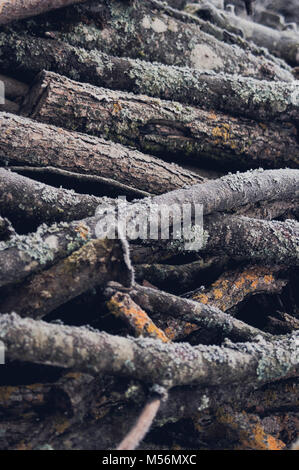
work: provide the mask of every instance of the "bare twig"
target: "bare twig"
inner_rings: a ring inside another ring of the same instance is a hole
[[[132,430],[128,434],[119,445],[116,450],[135,450],[143,439],[149,430],[156,415],[160,407],[161,403],[161,398],[151,398],[145,406],[136,423]]]

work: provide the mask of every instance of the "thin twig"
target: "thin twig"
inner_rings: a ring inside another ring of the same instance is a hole
[[[136,423],[132,429],[123,440],[119,445],[116,450],[135,450],[143,439],[149,430],[156,415],[160,407],[161,403],[161,398],[151,398],[145,406]]]

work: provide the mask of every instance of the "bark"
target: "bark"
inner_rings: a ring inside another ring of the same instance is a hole
[[[163,205],[171,207],[176,204],[181,208],[183,204],[202,204],[205,215],[221,211],[228,211],[249,203],[254,204],[264,200],[273,201],[287,197],[298,191],[298,170],[274,170],[258,171],[232,175],[198,185],[188,189],[175,191],[127,206],[126,217],[128,221],[133,221],[137,214],[147,214],[152,206]],[[0,286],[18,281],[42,268],[48,267],[80,247],[90,239],[97,238],[95,232],[98,223],[106,221],[106,215],[99,215],[70,223],[62,222],[49,227],[41,225],[36,232],[25,236],[15,236],[8,242],[0,242]],[[298,238],[296,239],[297,223],[268,222],[256,220],[253,232],[252,219],[239,217],[229,218],[228,225],[226,220],[220,217],[212,219],[204,228],[209,234],[208,242],[204,249],[208,251],[221,252],[224,237],[219,236],[220,231],[227,238],[226,253],[232,256],[266,260],[270,259],[282,264],[288,261],[296,264],[298,260]],[[172,242],[161,240],[156,244],[135,246],[131,256],[134,263],[143,263],[163,256],[167,257],[184,252],[185,239]],[[264,237],[269,235],[269,240],[275,243],[279,239],[281,244],[273,247]],[[244,241],[244,248],[236,244],[236,240]],[[108,224],[112,222],[108,215]],[[255,233],[259,238],[259,243],[255,237]]]
[[[161,264],[157,263],[153,264],[143,264],[135,266],[135,275],[137,282],[141,283],[145,280],[149,282],[156,287],[176,294],[186,292],[196,288],[201,284],[203,284],[209,275],[218,271],[220,273],[227,265],[230,259],[223,257],[203,257],[202,259],[186,264],[179,265]]]
[[[94,50],[90,51],[51,39],[39,38],[23,34],[9,34],[2,32],[0,36],[1,47],[0,62],[2,68],[12,72],[17,69],[30,79],[43,70],[48,70],[98,86],[116,90],[122,90],[168,100],[178,101],[185,104],[196,105],[204,109],[217,110],[239,116],[268,121],[274,120],[293,121],[298,121],[299,87],[296,81],[290,83],[261,80],[257,80],[247,77],[197,70],[193,68],[171,66],[123,57],[116,57]]]
[[[37,274],[26,282],[20,288],[13,288],[10,293],[0,300],[0,310],[7,312],[16,312],[22,316],[40,319],[63,304],[84,292],[94,287],[104,285],[109,281],[119,279],[121,283],[127,283],[130,278],[131,274],[124,260],[124,256],[120,242],[97,240],[89,242],[66,258],[49,269]]]
[[[151,0],[130,5],[119,0],[106,6],[101,2],[90,2],[77,8],[70,9],[66,15],[67,27],[61,27],[61,22],[44,17],[44,24],[36,26],[35,30],[40,35],[46,34],[55,39],[90,50],[96,49],[114,56],[137,58],[151,62],[159,62],[169,65],[176,65],[208,70],[220,71],[263,79],[270,78],[276,80],[293,81],[289,68],[284,66],[282,61],[276,60],[273,56],[263,57],[260,50],[249,45],[249,43],[211,24],[186,13],[175,10],[159,1]],[[86,22],[80,22],[83,16]]]
[[[151,156],[99,138],[93,137],[43,124],[24,118],[2,113],[0,127],[0,162],[5,165],[9,164],[41,166],[54,166],[59,169],[107,178],[125,185],[129,188],[134,188],[153,194],[158,194],[194,184],[204,180],[201,177],[174,164],[169,164]]]
[[[49,4],[49,1],[45,0],[13,0],[3,0],[2,3],[0,13],[0,24],[6,24],[16,20],[33,16],[41,14],[54,9],[60,8],[77,3],[83,2],[85,0],[52,0]]]
[[[51,266],[60,259],[65,257],[81,247],[91,239],[91,228],[95,226],[96,221],[92,217],[90,226],[85,225],[83,221],[69,223],[65,222],[56,223],[49,227],[44,224],[38,227],[37,231],[27,235],[16,235],[10,238],[9,242],[0,242],[0,250],[1,254],[0,259],[1,270],[0,281],[1,286],[9,284],[23,279],[32,273]]]
[[[248,20],[239,16],[225,12],[221,12],[211,5],[202,7],[203,6],[193,5],[187,9],[190,13],[198,15],[201,19],[207,19],[218,26],[230,31],[232,27],[234,31],[237,27],[241,32],[243,37],[248,41],[252,41],[260,47],[266,48],[273,54],[283,59],[291,65],[296,66],[299,62],[299,38],[297,34],[290,31],[278,31],[274,29]]]
[[[62,221],[70,221],[94,215],[98,206],[103,203],[109,202],[109,198],[100,198],[90,195],[78,194],[73,191],[64,189],[58,189],[48,185],[35,181],[2,168],[0,168],[0,211],[2,215],[10,219],[16,227],[23,231],[27,224],[31,227],[36,227],[43,223],[52,223]]]
[[[299,223],[294,220],[288,220],[284,222],[272,221],[265,221],[244,217],[230,217],[224,218],[220,216],[215,217],[211,216],[210,220],[205,223],[205,229],[208,235],[208,240],[203,249],[209,253],[217,254],[221,253],[250,260],[263,261],[267,263],[282,264],[289,266],[299,266]]]
[[[214,256],[227,256],[237,260],[258,263],[263,262],[267,264],[280,264],[288,266],[299,266],[299,223],[294,220],[288,220],[284,222],[274,221],[265,221],[242,216],[235,216],[211,215],[204,220],[203,229],[195,230],[192,242],[199,244],[197,251],[202,254],[206,254]],[[165,259],[180,254],[185,254],[189,251],[186,245],[189,240],[183,237],[177,239],[170,236],[169,240],[150,241],[143,240],[142,245],[134,247],[133,260],[143,258],[150,262],[155,262],[158,257]]]
[[[263,341],[252,343],[235,343],[232,347],[202,346],[191,347],[188,343],[167,343],[147,338],[136,339],[113,336],[106,333],[95,333],[84,327],[80,328],[49,324],[45,322],[21,318],[16,314],[5,314],[0,317],[0,338],[4,343],[8,359],[47,364],[94,374],[109,374],[135,378],[147,383],[157,384],[167,388],[191,384],[214,385],[220,386],[236,383],[250,384],[251,388],[285,378],[298,376],[299,368],[298,341],[298,332],[269,342]]]
[[[38,78],[28,97],[22,113],[34,119],[66,128],[104,137],[131,146],[137,146],[140,150],[168,158],[195,162],[200,165],[204,164],[233,167],[237,169],[257,167],[261,164],[265,167],[297,167],[299,149],[296,137],[296,128],[290,123],[281,124],[269,123],[265,125],[243,118],[236,119],[224,114],[207,111],[173,102],[101,88],[73,81],[52,72],[43,72]]]
[[[242,173],[230,174],[215,180],[208,181],[203,184],[194,186],[188,189],[174,191],[168,194],[158,196],[152,200],[159,205],[165,204],[170,206],[177,204],[185,204],[194,202],[203,205],[203,211],[205,215],[211,214],[214,212],[235,211],[236,212],[244,206],[257,204],[266,201],[271,202],[293,198],[294,196],[298,197],[298,187],[299,171],[287,169],[279,170],[265,170],[259,169]]]
[[[187,336],[187,330],[194,331],[199,329],[203,330],[202,336],[211,334],[214,337],[223,338],[227,337],[235,341],[249,341],[253,340],[260,335],[266,339],[270,337],[266,335],[262,331],[233,318],[229,315],[224,313],[216,307],[202,303],[198,303],[172,295],[162,291],[136,285],[129,290],[130,297],[147,312],[160,328],[164,329],[169,339],[174,340],[181,339]],[[105,292],[109,299],[121,287],[110,283]],[[173,322],[169,321],[169,317],[179,320]]]
[[[206,290],[195,290],[187,296],[193,300],[216,307],[225,312],[237,306],[250,296],[262,293],[271,294],[280,293],[282,289],[288,282],[278,278],[279,272],[282,268],[270,266],[247,266],[247,267],[225,272]]]

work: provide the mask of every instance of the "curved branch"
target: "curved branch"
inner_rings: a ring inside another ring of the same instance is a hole
[[[186,343],[163,343],[159,340],[144,338],[134,339],[115,336],[105,333],[95,333],[84,327],[79,328],[52,324],[30,319],[23,319],[16,314],[0,315],[0,339],[5,344],[7,360],[19,360],[68,368],[92,374],[110,374],[136,378],[145,382],[160,385],[169,388],[181,385],[195,384],[210,385],[221,385],[242,382],[254,387],[285,378],[299,375],[299,354],[298,350],[299,332],[270,341],[263,340],[253,343],[231,343],[230,347],[206,346],[193,347]]]

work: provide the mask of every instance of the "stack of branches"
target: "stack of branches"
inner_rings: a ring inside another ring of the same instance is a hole
[[[5,365],[1,365],[0,406],[1,421],[0,446],[5,449],[129,449],[218,448],[272,450],[289,448],[296,439],[299,419],[299,323],[298,300],[299,230],[298,216],[299,182],[298,157],[299,85],[277,51],[267,51],[241,37],[233,30],[174,8],[183,8],[186,2],[101,2],[60,1],[50,3],[53,8],[68,7],[58,12],[47,12],[49,1],[29,0],[25,11],[22,2],[5,0],[0,14],[0,65],[7,96],[0,115],[0,340],[5,350]],[[186,232],[176,233],[174,212],[167,220],[168,236],[150,237],[152,220],[144,215],[156,214],[159,207],[177,208],[181,228],[185,207],[202,207],[203,225],[191,220],[192,250]],[[128,228],[146,221],[141,230],[124,231],[115,213]]]

